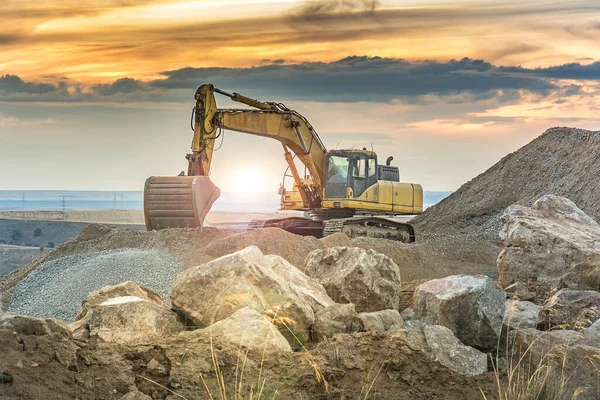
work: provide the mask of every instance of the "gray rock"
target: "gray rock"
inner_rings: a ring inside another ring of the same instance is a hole
[[[346,247],[331,247],[331,248],[315,250],[307,256],[305,270],[306,274],[318,280],[325,288],[330,297],[338,303],[354,303],[358,312],[367,312],[398,308],[401,282],[399,268],[389,257],[371,250]]]
[[[408,345],[414,350],[420,351],[427,355],[432,361],[437,362],[460,374],[468,376],[475,376],[487,372],[487,355],[471,347],[464,345],[456,338],[451,330],[445,327],[437,325],[430,325],[420,322],[411,321],[406,323],[405,328],[393,333],[401,336]]]
[[[400,329],[404,328],[404,321],[398,310],[383,310],[367,313],[361,313],[357,316],[363,321],[364,329],[368,332],[378,334],[382,334],[388,331]]]
[[[583,333],[571,330],[540,331],[533,328],[515,330],[509,333],[509,342],[512,349],[520,354],[527,352],[530,353],[535,360],[539,361],[557,346],[568,346],[581,343],[583,339]]]
[[[408,321],[417,319],[417,317],[413,308],[406,308],[408,309],[404,309],[401,313],[401,316],[404,321]]]
[[[600,348],[600,320],[598,320],[589,327],[582,332],[584,336],[583,340],[583,344],[594,347]]]
[[[0,315],[0,329],[9,329],[19,334],[26,335],[41,336],[54,334],[70,338],[72,336],[69,328],[63,321],[51,318],[42,318],[5,313]]]
[[[265,317],[249,307],[245,307],[233,313],[229,318],[221,320],[206,328],[193,331],[182,332],[179,337],[190,338],[199,336],[210,337],[217,340],[225,340],[230,342],[237,346],[253,349],[277,351],[288,352],[292,352],[292,348],[286,339],[274,325]]]
[[[532,328],[536,327],[538,320],[538,314],[541,308],[540,306],[528,301],[506,300],[505,306],[504,325],[507,330]]]
[[[580,332],[565,330],[549,331],[543,332],[531,328],[520,330],[515,330],[509,333],[511,354],[508,358],[513,364],[513,368],[518,366],[524,370],[535,371],[543,368],[543,374],[548,374],[548,391],[565,394],[564,398],[571,398],[574,393],[578,393],[576,399],[593,400],[600,398],[600,390],[597,372],[600,368],[600,349],[582,344],[585,336]]]
[[[566,198],[550,195],[545,195],[536,201],[531,208],[518,205],[510,206],[501,217],[502,226],[500,232],[500,238],[504,240],[506,246],[498,257],[499,280],[503,287],[510,287],[519,294],[531,292],[544,300],[547,295],[561,288],[567,288],[577,290],[594,290],[600,287],[600,228],[598,223],[584,213],[572,202]]]
[[[166,307],[160,306],[153,302],[134,296],[124,296],[109,299],[97,306],[89,306],[86,317],[83,321],[88,321],[90,338],[99,338],[105,341],[122,343],[147,342],[157,339],[175,335],[182,331],[184,327],[178,320],[177,315]]]
[[[314,324],[316,307],[322,308],[335,303],[327,295],[324,288],[315,280],[307,276],[279,256],[266,256],[255,246],[251,246],[237,252],[219,258],[205,264],[188,269],[178,275],[172,287],[171,296],[173,307],[186,318],[187,324],[203,328],[229,317],[239,309],[247,307],[269,317],[294,348],[300,348],[309,341],[309,329]]]
[[[354,304],[335,304],[317,312],[315,316],[315,323],[313,329],[313,334],[314,340],[318,342],[339,333],[350,333],[362,331],[364,330],[363,322],[356,312]]]
[[[75,320],[81,320],[86,316],[88,308],[98,305],[112,298],[128,296],[134,296],[154,303],[164,308],[168,308],[167,304],[157,293],[150,289],[142,287],[131,281],[128,281],[115,285],[106,286],[97,291],[90,293],[82,303],[82,307],[76,316]]]
[[[434,279],[420,285],[415,292],[415,314],[429,324],[445,326],[453,331],[458,339],[467,345],[487,350],[496,346],[502,327],[506,297],[504,292],[498,289],[494,281],[488,277],[481,275],[476,276],[457,275],[439,279]]]
[[[582,291],[562,289],[550,298],[548,300],[540,311],[538,317],[537,328],[541,330],[556,329],[568,329],[581,330],[586,328],[600,318],[600,293],[595,291]]]

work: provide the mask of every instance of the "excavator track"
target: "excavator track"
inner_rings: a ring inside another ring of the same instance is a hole
[[[271,227],[276,227],[295,234],[305,236],[313,236],[319,238],[323,237],[323,222],[306,218],[298,217],[288,217],[288,218],[265,220],[251,220],[248,225],[248,230],[253,230]]]
[[[324,221],[324,225],[323,236],[328,236],[340,232],[345,234],[351,238],[364,237],[380,238],[398,241],[406,243],[411,243],[415,241],[415,235],[414,228],[409,224],[397,222],[385,218],[371,217],[351,217],[353,218],[335,219]]]
[[[313,236],[319,238],[331,235],[337,233],[343,233],[351,238],[364,237],[380,238],[398,241],[406,243],[411,243],[415,241],[415,235],[414,228],[409,224],[396,222],[385,218],[371,217],[362,217],[336,218],[323,221],[297,217],[268,220],[254,220],[249,222],[248,229],[253,230],[269,227],[277,227],[298,235]]]

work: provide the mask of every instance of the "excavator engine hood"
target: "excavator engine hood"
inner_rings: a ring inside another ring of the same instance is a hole
[[[202,227],[205,218],[214,203],[220,195],[220,189],[206,176],[172,176],[170,177],[151,177],[146,180],[144,191],[144,210],[146,227],[148,231],[169,228],[179,228],[184,227],[195,228]]]

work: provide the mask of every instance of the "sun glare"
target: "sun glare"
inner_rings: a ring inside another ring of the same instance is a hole
[[[277,191],[278,183],[274,181],[270,182],[265,172],[256,168],[245,168],[243,169],[236,169],[231,172],[228,177],[228,191],[236,192],[251,193],[265,192],[272,191]]]

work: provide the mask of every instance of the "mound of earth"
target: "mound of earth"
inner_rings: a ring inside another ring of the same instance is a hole
[[[377,398],[386,399],[442,399],[457,400],[482,398],[482,392],[489,398],[494,398],[496,383],[494,373],[490,372],[474,377],[463,376],[431,360],[424,354],[411,348],[401,338],[389,336],[382,337],[366,334],[338,335],[318,346],[315,350],[291,353],[257,350],[241,351],[237,343],[211,343],[210,338],[201,337],[190,339],[189,335],[181,335],[144,345],[129,345],[98,341],[80,342],[59,334],[34,335],[14,334],[11,329],[0,329],[0,364],[3,368],[0,395],[1,399],[118,399],[132,391],[139,391],[159,400],[182,398],[190,399],[209,398],[226,398],[220,394],[219,386],[225,390],[227,398],[253,398],[260,389],[264,398],[303,399]]]
[[[580,129],[563,127],[549,129],[545,133],[517,151],[508,155],[486,171],[465,184],[451,195],[436,205],[429,208],[421,215],[410,221],[418,233],[431,236],[449,234],[461,234],[480,238],[497,239],[499,230],[499,216],[509,205],[518,204],[530,206],[535,200],[545,194],[552,194],[568,198],[576,204],[588,215],[597,221],[600,220],[600,150],[600,131],[589,131]]]

